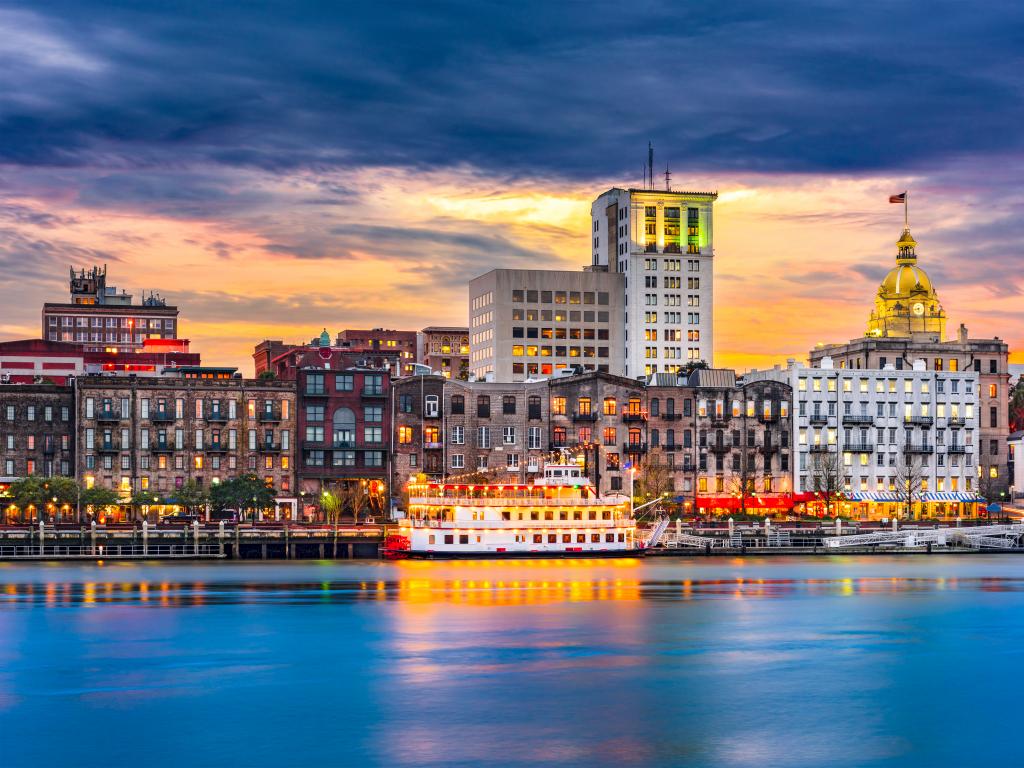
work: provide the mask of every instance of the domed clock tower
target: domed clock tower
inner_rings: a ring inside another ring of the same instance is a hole
[[[916,243],[910,233],[909,228],[905,228],[897,243],[897,253],[896,266],[886,275],[879,288],[875,301],[875,307],[870,316],[866,335],[870,337],[891,337],[918,338],[936,341],[944,340],[946,316],[930,278],[917,264]]]

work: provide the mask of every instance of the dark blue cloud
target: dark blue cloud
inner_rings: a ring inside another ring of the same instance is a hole
[[[947,2],[868,3],[822,2],[697,4],[641,3],[464,2],[310,3],[86,2],[15,3],[0,15],[0,32],[9,42],[0,46],[0,161],[19,165],[122,166],[125,170],[203,163],[281,170],[386,165],[433,168],[463,163],[510,176],[638,177],[648,138],[656,143],[659,167],[667,161],[681,174],[720,170],[849,172],[930,167],[962,154],[1015,152],[1021,148],[1024,12],[1019,3],[987,2],[982,5]]]

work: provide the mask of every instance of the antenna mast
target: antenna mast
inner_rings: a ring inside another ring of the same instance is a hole
[[[648,164],[649,186],[646,187],[653,190],[653,164],[654,152],[652,143],[649,140],[648,159]],[[645,178],[645,186],[647,181]]]

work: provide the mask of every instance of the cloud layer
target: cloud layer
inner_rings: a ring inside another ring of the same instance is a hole
[[[37,334],[39,302],[64,295],[66,266],[108,261],[117,283],[138,290],[156,288],[181,304],[186,331],[210,359],[245,365],[252,343],[265,335],[304,338],[326,327],[465,322],[465,280],[496,265],[576,268],[588,260],[588,200],[612,184],[637,184],[648,140],[655,142],[659,170],[669,163],[677,187],[718,189],[716,345],[720,364],[760,364],[805,352],[813,334],[840,339],[860,333],[875,286],[890,264],[900,221],[884,197],[910,187],[915,232],[951,317],[968,320],[972,330],[1021,340],[1018,299],[1024,237],[1021,179],[1024,106],[1024,11],[1019,4],[992,2],[981,8],[955,3],[736,3],[713,7],[656,3],[518,4],[506,7],[474,2],[360,4],[268,3],[241,10],[236,4],[75,2],[15,3],[0,9],[0,293],[6,301],[0,332],[10,336]]]

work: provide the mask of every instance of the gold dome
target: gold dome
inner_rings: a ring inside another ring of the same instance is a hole
[[[900,264],[889,271],[880,285],[879,294],[888,299],[906,298],[911,294],[925,294],[930,296],[935,293],[930,279],[924,270],[915,265],[905,264]]]
[[[896,266],[890,270],[880,284],[875,300],[875,307],[869,318],[867,336],[908,337],[920,334],[926,334],[940,340],[945,336],[945,314],[934,286],[926,272],[917,265],[916,242],[907,227],[897,242]]]

